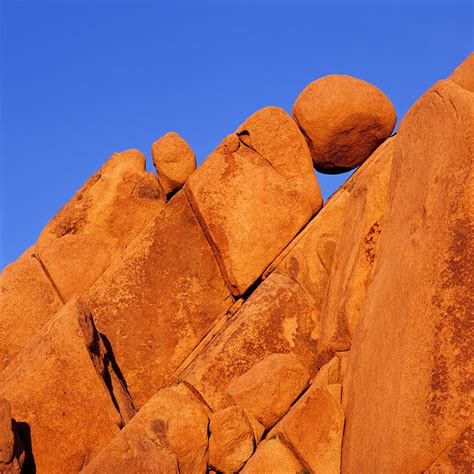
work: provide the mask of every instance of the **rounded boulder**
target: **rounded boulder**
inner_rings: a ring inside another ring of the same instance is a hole
[[[331,174],[339,173],[351,170],[363,163],[379,145],[391,135],[396,122],[396,112],[391,102],[385,94],[375,86],[365,81],[347,75],[331,75],[319,79],[311,83],[300,93],[293,107],[293,117],[307,140],[315,168],[319,171]]]

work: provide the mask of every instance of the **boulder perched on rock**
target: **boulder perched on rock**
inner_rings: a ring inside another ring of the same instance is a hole
[[[354,77],[342,75],[331,75],[319,79],[308,85],[297,98],[293,108],[293,116],[306,138],[316,170],[329,173],[337,173],[351,170],[364,162],[377,147],[391,134],[396,122],[396,113],[389,99],[374,85]]]
[[[247,372],[231,382],[227,389],[227,393],[230,400],[244,408],[268,429],[272,427],[288,410],[292,404],[307,385],[309,380],[309,372],[293,354],[273,354],[256,364]]]
[[[152,157],[154,165],[158,174],[158,178],[166,194],[170,194],[182,188],[196,167],[196,159],[193,151],[186,141],[178,134],[174,132],[169,132],[154,143],[152,147]]]

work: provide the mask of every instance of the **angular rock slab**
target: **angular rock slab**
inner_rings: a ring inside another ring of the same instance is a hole
[[[329,278],[330,281],[321,311],[321,332],[318,344],[318,364],[326,363],[337,351],[350,350],[352,337],[366,293],[372,278],[372,270],[377,253],[379,237],[383,229],[383,219],[391,173],[392,159],[395,138],[391,138],[380,146],[374,154],[363,164],[351,186],[349,199],[346,205],[346,217],[340,231],[335,250],[335,255]]]
[[[2,296],[0,318],[0,332],[2,339],[0,346],[0,373],[27,344],[34,335],[61,307],[63,303],[56,289],[44,271],[34,252],[33,246],[14,262],[4,269],[1,276]]]
[[[136,150],[129,150],[112,155],[99,171],[90,178],[48,224],[42,232],[37,242],[35,250],[61,293],[64,301],[68,301],[71,297],[82,295],[108,267],[114,258],[122,253],[130,242],[138,235],[145,226],[164,206],[165,198],[163,190],[158,182],[156,175],[146,172],[144,155]]]
[[[226,393],[230,401],[244,408],[269,430],[287,411],[307,385],[309,381],[309,372],[293,354],[272,354],[256,364],[247,372],[233,380],[227,388]]]
[[[108,388],[98,369],[105,363],[96,352],[97,333],[89,326],[93,323],[75,298],[61,309],[35,336],[28,345],[4,371],[5,378],[0,384],[0,396],[8,399],[11,404],[12,416],[22,427],[20,434],[24,446],[32,445],[32,451],[25,460],[29,467],[35,464],[37,473],[79,472],[112,438],[118,432],[123,421],[113,402]]]
[[[306,472],[302,465],[287,446],[277,439],[271,439],[261,443],[252,457],[247,463],[241,472],[247,474],[256,474],[267,473],[278,474],[301,473]]]
[[[184,193],[179,192],[133,242],[119,260],[93,285],[84,298],[93,311],[97,327],[108,339],[135,403],[140,407],[163,386],[166,381],[225,313],[233,301],[223,279],[211,248],[205,238]]]
[[[284,111],[275,107],[268,107],[255,113],[233,134],[227,137],[220,145],[191,176],[185,189],[195,210],[200,217],[208,239],[213,247],[226,280],[234,295],[241,295],[253,284],[271,262],[322,205],[322,199],[312,166],[308,148],[296,125]]]
[[[295,404],[288,413],[273,429],[268,435],[269,438],[277,436],[291,446],[298,457],[311,472],[322,472],[330,474],[336,474],[340,472],[341,458],[341,450],[344,422],[344,415],[341,405],[327,389],[312,385],[308,390]]]
[[[471,396],[473,348],[474,242],[474,181],[472,172],[474,113],[474,94],[448,80],[439,82],[420,98],[402,121],[397,135],[388,200],[375,268],[374,278],[360,316],[351,349],[346,413],[347,421],[343,445],[342,472],[421,472],[427,469],[447,448],[467,424],[473,409]]]
[[[314,363],[317,340],[313,339],[312,334],[317,316],[312,301],[295,281],[285,275],[274,273],[264,281],[242,306],[225,327],[196,358],[183,373],[181,379],[194,386],[213,410],[228,406],[226,388],[236,378],[245,373],[264,358],[275,353],[293,353],[313,376],[318,370]]]
[[[129,471],[110,471],[114,472],[139,472],[142,466],[152,472],[177,472],[184,474],[205,473],[207,468],[208,432],[208,418],[206,409],[185,386],[181,385],[175,387],[162,389],[144,405],[138,413],[98,456],[93,462],[90,469],[85,469],[87,473],[98,472],[106,472],[110,463],[117,467],[128,466]],[[152,471],[153,466],[152,459],[156,459],[156,471]]]

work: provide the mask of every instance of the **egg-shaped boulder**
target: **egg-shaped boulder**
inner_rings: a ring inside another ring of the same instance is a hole
[[[332,174],[344,172],[353,169],[363,163],[378,146],[392,134],[396,121],[396,112],[391,102],[385,94],[375,86],[365,81],[347,75],[330,75],[312,82],[300,93],[293,107],[293,117],[307,140],[315,168],[319,171]]]

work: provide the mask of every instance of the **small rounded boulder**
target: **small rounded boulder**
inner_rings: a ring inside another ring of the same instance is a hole
[[[391,102],[385,94],[375,86],[365,81],[347,75],[331,75],[319,79],[309,84],[298,97],[293,108],[293,117],[307,140],[315,168],[319,171],[331,174],[339,173],[351,170],[363,163],[379,145],[391,135],[396,122],[396,112]]]

